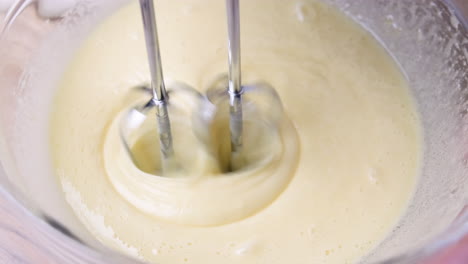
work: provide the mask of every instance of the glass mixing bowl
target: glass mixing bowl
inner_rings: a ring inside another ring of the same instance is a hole
[[[463,0],[442,1],[432,0],[323,0],[340,9],[371,32],[386,48],[398,63],[408,80],[419,109],[424,129],[424,158],[422,171],[416,192],[405,215],[387,238],[373,251],[362,259],[361,263],[415,263],[440,252],[468,234],[468,110],[468,3]],[[32,4],[22,11],[0,41],[0,198],[11,204],[15,215],[21,217],[28,227],[29,240],[43,253],[42,257],[49,263],[135,263],[135,261],[110,250],[98,243],[74,217],[63,198],[52,172],[39,174],[35,172],[49,170],[50,159],[43,150],[47,148],[47,135],[48,113],[42,110],[51,101],[45,89],[52,86],[67,59],[66,50],[71,51],[78,43],[68,41],[72,37],[78,39],[89,31],[93,23],[103,18],[113,10],[105,7],[111,3],[115,7],[131,0],[82,0],[60,19],[44,19],[37,14],[36,5]],[[46,57],[42,56],[43,50],[55,50]],[[43,85],[31,85],[40,80]]]

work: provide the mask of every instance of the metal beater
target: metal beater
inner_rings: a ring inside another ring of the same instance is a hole
[[[162,65],[159,46],[155,12],[153,0],[139,0],[144,28],[146,46],[151,78],[151,84],[152,98],[146,105],[133,107],[124,118],[121,127],[122,135],[125,146],[134,160],[127,135],[140,126],[148,117],[150,110],[155,109],[156,111],[157,129],[160,146],[162,170],[166,171],[178,166],[175,161],[170,119],[168,109],[168,95],[165,87],[162,69]],[[240,63],[240,34],[239,11],[239,0],[226,0],[227,17],[228,25],[228,42],[229,80],[227,90],[229,96],[230,108],[231,159],[235,159],[242,150],[242,132],[243,128],[242,107],[242,93]]]
[[[217,109],[225,109],[229,101],[229,119],[230,155],[227,161],[229,165],[224,163],[224,153],[217,157],[220,167],[227,171],[234,171],[243,167],[245,163],[243,158],[246,150],[243,145],[245,122],[269,124],[273,129],[277,128],[276,123],[282,112],[281,101],[277,93],[272,87],[265,83],[252,84],[243,86],[241,82],[241,72],[239,0],[226,0],[227,21],[228,29],[228,61],[229,67],[228,78],[223,77],[217,84],[208,89],[205,97],[188,86],[182,89],[185,95],[187,90],[192,92],[191,100],[198,100],[202,97]],[[121,129],[122,138],[127,149],[137,165],[138,163],[131,150],[129,136],[133,131],[137,131],[141,125],[148,117],[150,110],[156,110],[157,128],[160,146],[162,170],[164,174],[184,164],[177,164],[175,159],[168,107],[168,94],[165,87],[162,70],[153,0],[140,0],[140,4],[143,21],[148,59],[151,76],[151,89],[152,99],[144,105],[132,108],[122,122]],[[209,126],[217,121],[206,120],[194,125],[193,129],[198,129],[201,124],[204,135],[209,134]],[[198,116],[204,116],[203,111],[199,111]],[[212,149],[218,149],[215,145]],[[218,152],[213,155],[220,155]],[[181,90],[179,86],[176,90]]]
[[[127,137],[132,131],[139,128],[146,118],[151,109],[155,109],[156,115],[157,127],[161,156],[162,171],[166,171],[175,166],[173,144],[170,119],[167,106],[168,102],[168,95],[166,91],[163,75],[156,22],[153,0],[139,0],[140,5],[144,29],[145,38],[151,81],[150,85],[152,93],[152,98],[145,106],[138,106],[130,110],[127,116],[125,116],[121,125],[121,129],[124,143],[133,160],[135,158],[132,154],[131,148]]]
[[[243,115],[242,106],[242,96],[243,90],[241,84],[241,74],[240,39],[240,29],[239,6],[239,0],[226,0],[226,5],[228,28],[228,59],[229,63],[228,86],[230,109],[230,120],[231,158],[231,164],[235,163],[242,150]]]

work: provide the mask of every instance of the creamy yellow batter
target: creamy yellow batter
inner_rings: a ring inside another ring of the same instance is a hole
[[[129,88],[149,81],[140,13],[136,2],[118,11],[98,27],[83,44],[68,67],[58,90],[52,114],[51,135],[54,163],[67,200],[77,216],[97,239],[108,246],[145,260],[162,263],[353,263],[369,253],[391,230],[408,204],[417,179],[421,140],[419,121],[404,78],[390,57],[369,34],[332,8],[313,1],[251,0],[241,2],[242,68],[245,83],[263,80],[271,84],[279,94],[283,102],[285,114],[278,125],[278,133],[248,134],[245,145],[264,144],[265,148],[251,148],[265,156],[247,168],[225,175],[212,159],[213,155],[195,135],[188,120],[182,118],[174,130],[176,154],[190,166],[181,177],[160,177],[143,172],[132,163],[119,140],[118,123],[123,113],[143,97],[129,93]],[[182,81],[203,92],[215,78],[227,71],[226,31],[224,1],[210,0],[157,0],[156,4],[165,79]]]

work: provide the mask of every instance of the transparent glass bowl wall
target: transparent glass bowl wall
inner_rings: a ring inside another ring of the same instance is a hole
[[[373,252],[364,259],[363,263],[389,262],[394,263],[410,263],[444,248],[467,233],[468,213],[467,209],[468,201],[468,34],[462,18],[463,8],[457,5],[457,1],[413,0],[324,0],[341,9],[373,33],[389,51],[401,67],[408,79],[422,118],[424,129],[424,166],[416,194],[405,216],[389,237]],[[5,37],[0,42],[0,161],[1,165],[0,180],[2,197],[9,199],[23,216],[34,234],[39,234],[32,238],[43,244],[51,259],[76,263],[134,263],[134,261],[106,249],[94,240],[74,217],[62,197],[59,187],[54,185],[54,174],[38,176],[33,171],[45,169],[50,162],[44,153],[40,153],[47,141],[39,139],[46,138],[47,113],[27,111],[47,102],[33,84],[35,75],[45,73],[55,76],[62,68],[60,63],[54,66],[53,62],[66,62],[64,56],[44,58],[38,55],[42,49],[57,45],[68,45],[61,33],[65,31],[85,35],[88,22],[101,19],[112,10],[103,11],[102,7],[106,6],[111,0],[82,1],[62,19],[48,20],[37,17],[34,6],[28,7],[13,24]],[[46,60],[47,71],[39,73],[31,72],[28,66]],[[131,0],[118,0],[113,2],[125,3]],[[49,77],[50,87],[54,80]],[[46,82],[40,87],[47,87]]]

